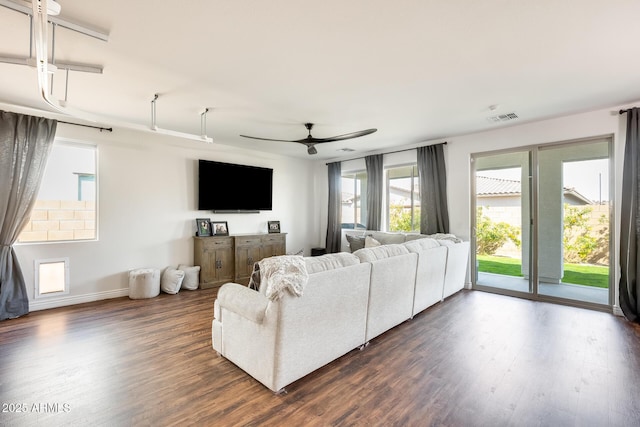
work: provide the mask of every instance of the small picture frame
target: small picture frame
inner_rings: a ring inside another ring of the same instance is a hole
[[[268,233],[280,233],[280,221],[268,221]]]
[[[228,225],[226,221],[211,221],[210,225],[211,227],[211,231],[213,236],[228,236],[229,234]]]
[[[212,234],[212,228],[211,226],[210,219],[206,218],[198,218],[196,220],[197,236],[204,237],[211,236]]]

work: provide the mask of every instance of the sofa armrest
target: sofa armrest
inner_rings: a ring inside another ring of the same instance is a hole
[[[258,292],[243,285],[232,283],[226,283],[219,289],[217,299],[220,308],[229,310],[249,320],[259,324],[264,320],[269,301],[266,297]]]

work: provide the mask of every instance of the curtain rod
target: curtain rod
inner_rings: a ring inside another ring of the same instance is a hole
[[[390,152],[380,153],[384,155],[387,154],[392,154],[402,152],[415,150],[420,147],[414,147],[416,148],[411,148],[393,151]],[[344,161],[347,161],[361,159],[365,158],[367,156],[362,156],[360,157],[351,158],[347,160]],[[438,144],[447,145],[447,142],[446,141]],[[437,144],[428,144],[431,145],[439,145]],[[328,163],[324,164],[326,165],[330,164]]]
[[[81,124],[74,123],[63,121],[58,121],[58,123],[70,124],[71,125],[79,126],[97,129],[101,131],[102,132],[103,130],[111,132],[113,131],[113,128],[108,128],[96,126]]]
[[[632,110],[633,109],[621,109],[620,111],[619,109],[619,113],[620,115],[628,112]]]

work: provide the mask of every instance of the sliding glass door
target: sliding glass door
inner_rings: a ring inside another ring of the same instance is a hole
[[[515,151],[504,153],[474,157],[475,175],[475,222],[474,226],[475,248],[475,286],[499,289],[504,293],[516,295],[522,293],[530,294],[533,290],[531,276],[528,271],[531,263],[531,178],[531,153],[527,151]]]
[[[539,225],[538,236],[539,254],[538,261],[539,295],[604,305],[609,305],[609,255],[610,251],[609,234],[610,215],[609,190],[609,140],[597,140],[593,141],[541,148],[538,153],[539,175]]]
[[[610,191],[611,138],[598,138],[582,141],[533,147],[525,149],[473,155],[472,159],[473,193],[472,205],[474,210],[473,232],[475,247],[472,255],[474,259],[474,288],[534,299],[559,301],[580,306],[607,307],[611,305],[610,273],[610,227],[611,217],[609,197]]]

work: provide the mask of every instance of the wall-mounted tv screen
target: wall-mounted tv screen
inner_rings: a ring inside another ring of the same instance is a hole
[[[204,160],[200,159],[199,164],[198,210],[205,210],[236,212],[241,212],[267,210],[272,210],[272,184],[273,170],[274,169]]]

